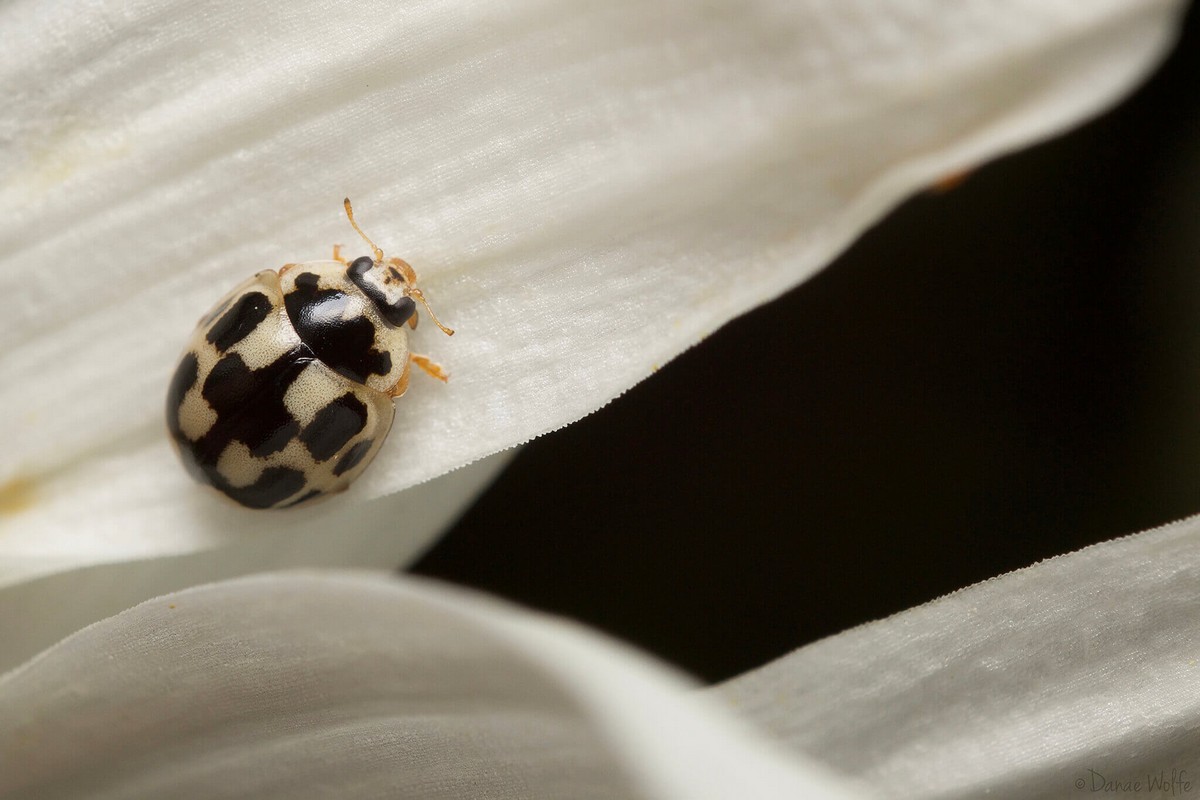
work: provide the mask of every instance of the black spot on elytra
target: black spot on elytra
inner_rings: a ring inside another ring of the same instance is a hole
[[[196,355],[189,351],[182,358],[169,384],[166,405],[166,415],[169,432],[178,440],[184,439],[180,425],[180,410],[184,397],[196,382],[198,375],[198,360]]]
[[[322,408],[300,434],[300,440],[308,449],[316,461],[325,461],[334,455],[365,427],[367,420],[367,407],[351,393],[346,393]]]
[[[265,508],[277,505],[303,488],[306,479],[301,471],[283,467],[268,467],[251,486],[233,487],[216,467],[224,449],[237,440],[244,443],[255,457],[264,457],[281,449],[298,434],[300,426],[283,405],[283,397],[300,372],[316,358],[301,344],[270,364],[251,371],[239,354],[227,354],[216,363],[201,387],[201,394],[217,414],[216,423],[196,442],[188,441],[178,429],[178,404],[198,378],[198,364],[193,353],[187,354],[177,369],[168,392],[168,425],[180,449],[182,460],[188,471],[199,481],[213,486],[240,504],[254,508]]]
[[[226,310],[232,304],[234,296],[227,296],[201,318],[197,325],[200,327],[206,326],[212,322]]]
[[[300,424],[293,419],[277,427],[273,431],[256,442],[247,442],[251,454],[256,457],[264,458],[283,449],[300,432]]]
[[[283,396],[299,374],[314,358],[301,347],[285,353],[274,362],[256,370],[250,370],[239,354],[231,353],[221,358],[210,372],[202,388],[202,395],[217,413],[217,422],[194,446],[199,463],[214,466],[228,444],[234,441],[244,442],[254,456],[264,457],[280,450],[299,432],[299,425],[284,405]]]
[[[415,301],[406,295],[393,304],[389,304],[384,293],[374,285],[365,280],[364,275],[375,265],[370,257],[359,257],[348,267],[347,273],[353,283],[369,298],[379,311],[384,320],[393,327],[399,327],[406,323],[416,311]],[[393,268],[388,268],[398,279],[400,274]]]
[[[219,478],[214,468],[201,464],[198,459],[193,444],[189,441],[180,437],[176,437],[176,441],[180,444],[179,453],[186,471],[199,483],[221,487],[215,482],[214,475]]]
[[[195,449],[195,444],[184,435],[181,429],[180,414],[183,398],[196,383],[198,376],[198,360],[196,354],[189,351],[182,358],[169,384],[166,403],[166,415],[168,431],[177,444],[184,467],[195,480],[204,483],[211,483],[211,479],[198,458]]]
[[[334,476],[340,476],[349,471],[359,464],[370,450],[373,443],[373,439],[366,439],[356,443],[345,452],[339,459],[332,471]]]
[[[269,508],[277,505],[304,487],[306,481],[303,473],[296,469],[275,466],[265,469],[254,483],[246,487],[218,486],[224,493],[240,504],[252,508]]]
[[[365,383],[368,375],[387,375],[393,367],[390,353],[374,349],[375,329],[369,318],[351,313],[349,320],[345,318],[351,298],[343,292],[331,289],[318,289],[316,275],[305,272],[296,277],[294,290],[285,295],[285,306],[294,328],[302,341],[319,359],[336,372],[359,383]]]
[[[223,352],[244,338],[256,328],[270,313],[272,306],[271,300],[262,292],[252,292],[242,295],[236,302],[210,329],[206,335],[207,341]]]

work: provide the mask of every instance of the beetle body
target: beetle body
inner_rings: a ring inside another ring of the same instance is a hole
[[[345,489],[371,462],[388,434],[394,415],[393,399],[405,392],[412,362],[444,380],[439,367],[409,353],[406,326],[416,326],[416,298],[424,302],[411,267],[399,259],[385,259],[376,247],[376,258],[362,257],[349,264],[340,260],[290,264],[277,271],[263,270],[234,289],[199,321],[169,385],[166,405],[168,430],[191,476],[251,509],[294,506]]]

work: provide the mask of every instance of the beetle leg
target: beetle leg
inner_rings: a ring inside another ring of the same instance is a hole
[[[415,364],[430,376],[443,382],[448,382],[448,375],[441,366],[427,357],[420,355],[410,353],[410,361]]]
[[[342,245],[336,243],[333,247],[333,251],[332,256],[333,260],[337,261],[344,265],[348,265],[349,262],[343,257],[341,255],[341,249]]]
[[[411,329],[416,330],[418,323],[418,313],[414,311],[413,315],[408,319],[408,324]]]

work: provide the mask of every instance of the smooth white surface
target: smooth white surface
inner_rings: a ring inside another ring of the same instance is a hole
[[[0,796],[115,798],[333,797],[376,798],[763,798],[855,798],[826,772],[800,759],[792,759],[696,694],[690,681],[626,648],[574,627],[438,585],[367,574],[260,575],[161,597],[87,628],[0,680]]]
[[[537,797],[635,796],[701,798],[853,796],[851,787],[880,796],[1054,798],[1093,793],[1185,796],[1196,788],[1200,748],[1197,640],[1200,636],[1200,518],[1195,518],[1040,563],[812,645],[714,690],[702,705],[686,680],[580,628],[426,582],[346,574],[266,575],[202,587],[148,602],[70,637],[0,680],[0,767],[0,794],[21,789],[40,797],[285,796],[303,786],[313,796],[337,796],[351,785],[358,796]],[[747,722],[792,750],[789,759],[743,726]]]
[[[410,260],[440,315],[460,332],[450,340],[424,325],[412,344],[448,366],[450,385],[415,378],[377,462],[324,519],[331,528],[354,530],[358,503],[401,490],[571,422],[601,406],[730,319],[803,281],[903,196],[941,176],[1061,129],[1111,102],[1144,75],[1170,43],[1180,3],[1166,0],[905,0],[884,5],[863,0],[722,0],[718,2],[453,2],[255,5],[159,0],[71,5],[27,1],[0,7],[0,83],[7,91],[0,140],[0,502],[0,574],[19,578],[26,563],[84,564],[191,552],[239,540],[252,530],[285,531],[294,523],[282,515],[230,514],[190,482],[167,445],[162,423],[164,387],[194,322],[224,291],[258,269],[326,256],[333,241],[359,248],[339,204],[349,194],[363,226],[387,252]],[[23,481],[18,503],[2,490],[14,478]]]
[[[1107,796],[1187,797],[1200,790],[1200,516],[1165,527],[1098,545],[975,585],[917,608],[812,644],[708,693],[799,752],[893,795],[915,798],[1001,797],[1019,799]]]
[[[98,554],[96,564],[72,568],[74,559],[10,560],[7,585],[0,585],[0,672],[15,666],[73,632],[152,597],[202,583],[276,569],[306,567],[367,567],[394,568],[414,561],[508,463],[511,452],[498,454],[396,495],[356,504],[353,527],[349,527],[335,505],[325,504],[286,516],[293,520],[292,528],[252,531],[222,547],[144,560],[110,561]],[[227,515],[226,525],[236,525],[245,512],[228,504],[219,504],[217,512]]]

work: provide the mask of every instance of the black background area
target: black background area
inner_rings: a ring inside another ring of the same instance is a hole
[[[1184,40],[1160,71],[1128,101],[1071,134],[985,166],[948,194],[922,194],[903,205],[822,273],[779,300],[735,321],[609,406],[560,432],[535,440],[415,570],[576,618],[634,643],[709,680],[729,677],[806,643],[1044,558],[1200,511],[1200,113],[1197,14],[1193,7]]]

